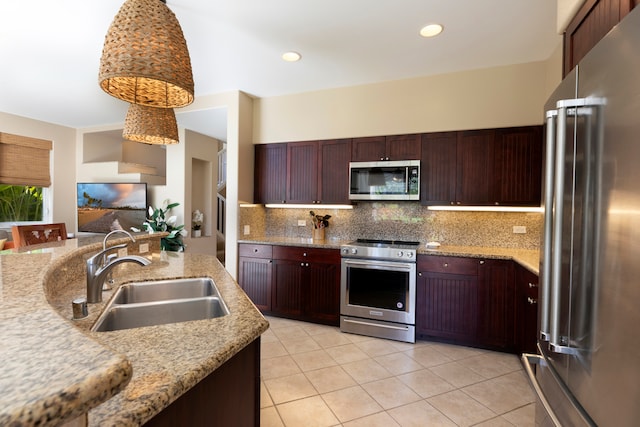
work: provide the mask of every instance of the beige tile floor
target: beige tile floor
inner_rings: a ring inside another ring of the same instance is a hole
[[[339,328],[269,317],[270,327],[262,336],[261,363],[261,427],[303,427],[342,426],[346,427],[441,426],[534,426],[534,395],[516,356],[465,347],[422,341],[412,344],[342,333]]]

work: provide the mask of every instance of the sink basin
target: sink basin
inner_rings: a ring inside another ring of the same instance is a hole
[[[208,319],[225,316],[229,313],[227,307],[219,297],[204,297],[179,300],[160,301],[145,303],[123,304],[111,304],[99,318],[91,330],[98,332],[112,331],[188,321]]]
[[[196,320],[210,319],[224,316],[230,313],[211,278],[193,278],[130,283],[121,286],[91,329],[92,331],[101,332],[112,331]]]
[[[119,287],[112,300],[114,304],[126,304],[159,301],[177,299],[194,298],[219,295],[212,279],[208,278],[187,278],[183,279],[178,279],[127,283]]]

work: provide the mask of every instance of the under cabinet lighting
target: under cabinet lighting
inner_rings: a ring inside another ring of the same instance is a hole
[[[265,208],[274,208],[297,209],[315,209],[319,208],[328,209],[353,209],[353,205],[345,205],[323,204],[265,204]]]
[[[545,208],[539,207],[525,207],[503,206],[450,206],[445,205],[441,206],[428,206],[427,209],[437,211],[467,211],[490,212],[522,212],[543,213]]]

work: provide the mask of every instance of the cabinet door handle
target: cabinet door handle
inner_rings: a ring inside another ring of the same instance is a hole
[[[532,305],[537,304],[537,300],[533,298],[529,297],[527,297],[527,302]]]
[[[307,255],[307,253],[303,253],[303,256],[306,257]]]
[[[302,262],[301,261],[300,266],[304,267],[304,262]]]
[[[536,288],[537,286],[538,285],[530,282],[528,284],[529,289],[530,288]]]
[[[418,276],[422,277],[420,276],[422,276],[422,272],[418,272]]]
[[[482,265],[486,262],[483,260],[482,260],[478,263],[481,265]]]
[[[444,267],[448,267],[448,263],[444,263],[443,265]]]

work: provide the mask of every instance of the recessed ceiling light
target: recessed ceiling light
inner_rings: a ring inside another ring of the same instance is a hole
[[[288,62],[295,62],[301,59],[301,55],[298,53],[294,51],[288,51],[290,52],[286,52],[282,55],[282,59]]]
[[[420,35],[424,37],[433,37],[439,35],[443,30],[443,26],[439,24],[429,24],[425,26],[420,30]]]

